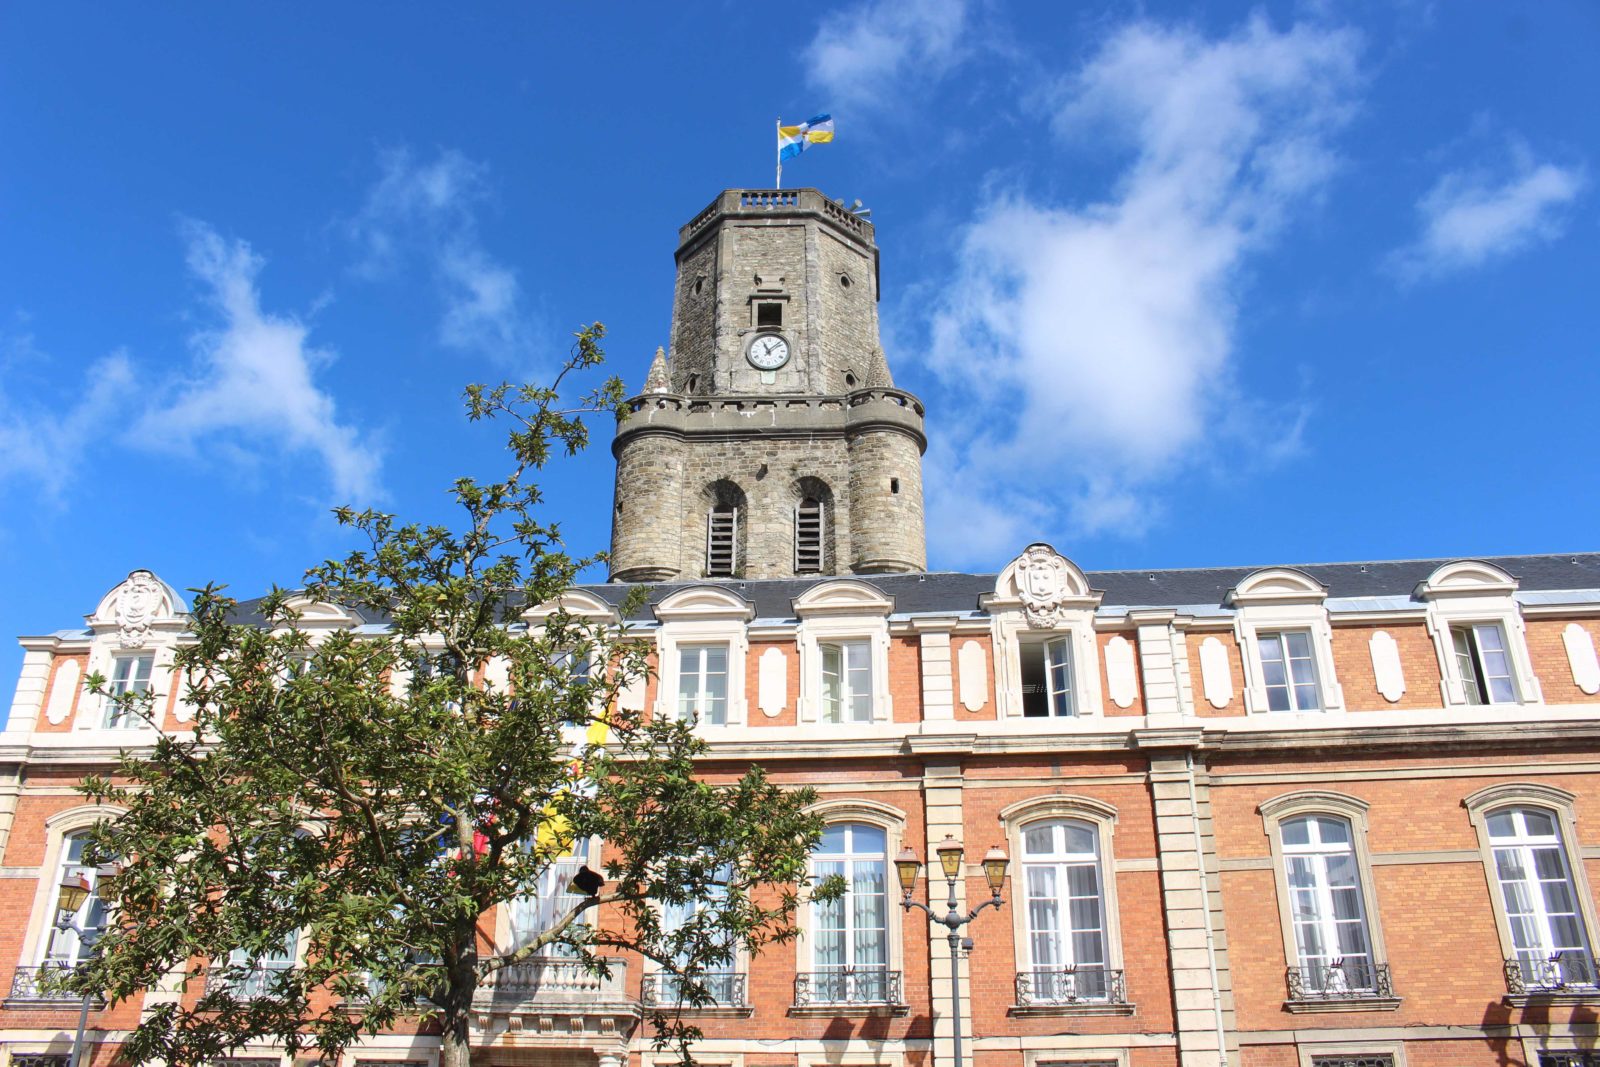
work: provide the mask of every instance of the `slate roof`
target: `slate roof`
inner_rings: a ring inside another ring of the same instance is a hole
[[[1086,571],[1091,588],[1104,591],[1103,607],[1221,608],[1227,592],[1262,566],[1149,570]],[[977,611],[980,597],[994,590],[996,573],[931,572],[857,577],[895,600],[895,614],[962,613]],[[1328,588],[1329,598],[1410,597],[1417,585],[1450,559],[1432,559],[1279,565],[1303,571]],[[1476,557],[1503,569],[1519,580],[1520,591],[1569,590],[1600,590],[1600,552],[1593,553]],[[629,618],[635,621],[651,621],[650,607],[678,590],[710,584],[753,602],[757,619],[792,619],[792,601],[809,587],[834,578],[827,576],[807,579],[716,580],[664,583],[652,586],[648,601]],[[581,584],[578,588],[614,606],[620,606],[631,587],[617,583]],[[240,604],[239,621],[261,621],[254,611],[255,600]],[[363,618],[369,624],[383,624],[383,617]]]

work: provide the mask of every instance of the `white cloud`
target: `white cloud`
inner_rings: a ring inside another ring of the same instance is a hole
[[[1514,149],[1511,173],[1498,180],[1484,170],[1446,172],[1417,205],[1422,231],[1415,243],[1392,254],[1389,265],[1403,278],[1411,280],[1467,269],[1561,236],[1566,222],[1563,209],[1578,197],[1586,182],[1582,168],[1535,162],[1524,149]]]
[[[70,403],[28,406],[0,390],[0,457],[0,482],[33,482],[47,499],[58,504],[65,489],[79,476],[85,454],[98,442],[115,436],[118,411],[125,411],[134,390],[135,375],[133,365],[124,352],[118,351],[90,364]],[[31,336],[11,339],[6,356],[0,359],[0,368],[8,368],[22,361],[45,361],[45,357],[34,348]],[[8,372],[0,380],[13,378]]]
[[[400,271],[408,257],[425,259],[439,286],[444,308],[439,327],[439,342],[452,349],[482,353],[507,363],[525,365],[530,361],[535,333],[525,312],[519,283],[512,269],[495,260],[483,247],[476,214],[488,197],[487,169],[454,150],[442,150],[433,162],[419,162],[405,149],[382,153],[379,180],[373,185],[360,212],[346,226],[361,251],[356,273],[373,281]]]
[[[1359,39],[1349,31],[1303,25],[1279,32],[1258,17],[1225,39],[1205,39],[1194,31],[1138,22],[1115,33],[1058,89],[1056,132],[1073,140],[1089,132],[1126,140],[1130,155],[1108,199],[1082,207],[1045,202],[1015,190],[992,194],[962,235],[957,269],[937,304],[929,361],[947,385],[970,391],[1005,419],[953,419],[947,429],[964,435],[953,448],[930,456],[930,523],[936,556],[954,563],[993,557],[1037,537],[1139,530],[1159,514],[1162,482],[1207,467],[1272,462],[1298,433],[1297,412],[1278,411],[1241,393],[1234,331],[1247,266],[1293,212],[1325,187],[1338,162],[1329,140],[1349,114],[1358,78]]]
[[[262,309],[256,280],[263,262],[243,240],[227,241],[205,224],[185,223],[188,268],[208,288],[207,299],[220,321],[216,328],[199,330],[188,339],[197,361],[193,376],[175,383],[167,400],[143,413],[129,432],[134,444],[154,450],[192,450],[203,443],[210,450],[228,451],[242,458],[255,456],[260,448],[315,454],[326,467],[336,495],[353,503],[368,502],[382,495],[379,483],[380,455],[375,443],[338,419],[334,399],[315,382],[316,370],[333,360],[332,352],[308,345],[308,328],[294,316],[268,313]]]
[[[961,61],[969,37],[967,0],[869,0],[850,10],[830,17],[820,27],[803,54],[810,81],[829,95],[831,108],[865,110],[881,108],[907,98],[907,84],[934,80]]]

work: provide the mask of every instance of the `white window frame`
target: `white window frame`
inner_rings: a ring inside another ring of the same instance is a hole
[[[1448,625],[1457,675],[1461,681],[1464,702],[1474,706],[1486,706],[1494,704],[1514,704],[1520,702],[1515,667],[1510,655],[1510,641],[1501,622],[1491,621],[1458,622]],[[1505,657],[1507,674],[1490,674],[1482,631],[1491,631],[1497,635],[1502,646],[1497,651]],[[1492,682],[1504,679],[1511,690],[1507,699],[1496,699]],[[1464,654],[1471,662],[1471,677],[1461,661]],[[1477,690],[1479,700],[1471,699],[1471,690]],[[1464,640],[1468,647],[1464,653],[1460,645]]]
[[[1514,597],[1518,582],[1502,569],[1481,561],[1463,560],[1442,565],[1417,587],[1414,595],[1427,603],[1426,621],[1440,663],[1441,697],[1446,708],[1487,708],[1540,704],[1544,699],[1527,650],[1526,629],[1521,610]],[[1451,628],[1485,623],[1499,624],[1511,664],[1515,701],[1492,704],[1470,704],[1467,698],[1466,683],[1459,666]]]
[[[57,913],[53,891],[49,905],[49,925],[41,938],[37,961],[40,966],[59,964],[70,967],[84,961],[85,955],[79,930],[87,917],[99,910],[100,925],[95,928],[102,935],[108,921],[107,907],[94,891],[99,875],[96,867],[78,862],[69,864],[66,859],[72,843],[75,839],[83,839],[86,846],[91,827],[86,826],[61,833],[49,886],[54,892],[59,887],[70,872],[77,872],[91,891],[74,916],[74,926],[65,932],[56,925]],[[71,937],[73,951],[69,954],[56,954],[57,940],[64,936]]]
[[[1269,844],[1280,917],[1280,929],[1286,966],[1301,967],[1293,910],[1293,896],[1287,874],[1287,856],[1282,837],[1282,823],[1304,816],[1334,817],[1350,825],[1351,848],[1359,882],[1370,962],[1376,977],[1377,968],[1388,964],[1380,907],[1376,894],[1368,841],[1369,829],[1368,812],[1370,805],[1362,798],[1326,790],[1303,790],[1272,798],[1258,807]],[[1399,998],[1379,998],[1375,993],[1348,1000],[1329,1000],[1313,996],[1303,1003],[1314,1006],[1289,1010],[1392,1010],[1400,1006]]]
[[[1577,834],[1575,811],[1576,795],[1558,787],[1541,782],[1510,782],[1487,787],[1468,796],[1462,802],[1477,833],[1486,881],[1504,960],[1518,958],[1521,954],[1515,943],[1495,860],[1495,839],[1490,837],[1488,817],[1507,808],[1534,808],[1550,815],[1556,824],[1567,875],[1577,901],[1579,919],[1592,963],[1595,956],[1595,940],[1600,927],[1597,923],[1594,899]]]
[[[697,723],[697,730],[713,733],[727,728],[744,726],[748,723],[747,666],[749,655],[748,623],[754,616],[754,605],[721,587],[695,586],[675,592],[653,607],[659,626],[656,636],[658,671],[657,693],[651,714],[662,719],[677,718],[680,680],[680,652],[684,646],[726,645],[728,656],[726,723],[722,726],[706,723]]]
[[[851,579],[834,579],[811,587],[794,601],[794,610],[801,621],[796,632],[799,678],[799,723],[825,724],[834,728],[893,722],[893,711],[888,682],[889,638],[888,617],[893,609],[893,600],[866,583]],[[847,720],[841,723],[827,723],[824,706],[822,644],[853,640],[867,642],[870,673],[870,719],[865,722]]]
[[[549,921],[559,917],[559,898],[566,894],[568,882],[580,867],[587,865],[598,871],[598,865],[589,863],[590,859],[601,855],[602,841],[597,837],[587,837],[575,841],[572,850],[568,855],[553,860],[540,872],[538,888],[534,894],[507,901],[505,905],[497,909],[496,940],[503,947],[502,951],[511,951],[518,947],[517,940],[519,933],[528,933],[516,929],[517,920],[512,916],[520,901],[529,900],[540,902],[546,912],[538,930],[531,931],[529,937],[537,937],[549,925]],[[559,948],[549,946],[538,954],[539,958],[563,958]],[[579,918],[579,925],[587,921],[583,918]]]
[[[143,718],[123,708],[114,698],[133,692],[150,693],[152,701],[151,710],[159,720],[162,710],[154,684],[155,667],[158,656],[153,648],[113,652],[110,658],[110,671],[106,677],[107,697],[103,702],[101,728],[121,731],[148,726]],[[123,666],[133,664],[128,677],[122,677]],[[141,676],[138,669],[139,664],[145,665]]]
[[[1342,713],[1346,707],[1332,652],[1332,629],[1325,606],[1326,589],[1305,573],[1289,568],[1272,568],[1251,573],[1229,593],[1225,602],[1235,609],[1234,626],[1244,672],[1243,696],[1247,713],[1280,715]],[[1271,711],[1262,656],[1262,636],[1302,630],[1308,635],[1320,706],[1314,710]]]
[[[46,837],[45,852],[39,867],[39,872],[51,872],[53,878],[41,877],[37,879],[34,898],[23,937],[21,959],[26,966],[35,966],[43,963],[49,951],[57,913],[56,907],[60,874],[66,839],[73,834],[86,831],[102,820],[115,818],[123,814],[123,809],[106,805],[80,805],[57,812],[46,818],[44,825]]]
[[[1020,973],[1032,969],[1032,943],[1024,869],[1026,861],[1025,832],[1031,825],[1068,821],[1090,824],[1097,837],[1105,963],[1107,971],[1125,971],[1117,887],[1118,882],[1114,835],[1118,814],[1116,807],[1096,798],[1072,794],[1055,794],[1018,801],[1001,810],[998,817],[1006,835],[1008,851],[1017,865],[1009,877],[1008,908],[1012,914],[1015,969]],[[1038,1004],[1029,1008],[1032,1014],[1133,1014],[1132,992],[1124,988],[1128,1003],[1109,1003],[1103,1000],[1053,1005]]]
[[[887,972],[902,975],[902,997],[906,996],[903,933],[906,919],[900,904],[898,881],[893,869],[893,859],[903,849],[906,818],[904,812],[886,804],[859,798],[820,801],[807,809],[807,813],[820,816],[826,825],[849,823],[865,824],[882,830],[885,834],[886,944]],[[796,972],[815,973],[813,916],[814,902],[806,897],[796,911]],[[840,1006],[839,1010],[847,1012],[860,1008],[870,1009],[881,1005]],[[808,856],[808,871],[813,870]]]
[[[737,975],[746,976],[745,1002],[742,1006],[720,998],[697,1009],[684,1001],[681,1005],[682,1011],[709,1012],[721,1014],[733,1013],[743,1015],[750,1014],[754,1008],[749,987],[750,963],[748,953],[743,943],[735,939],[732,957],[723,970],[707,973],[726,973],[735,976],[729,991],[736,987]],[[643,960],[645,976],[656,976],[657,984],[658,1008],[677,1007],[680,1003],[677,999],[665,997],[665,984],[676,980],[672,974],[658,962],[648,957]],[[659,902],[653,902],[664,932],[669,932],[670,917],[666,905]],[[708,900],[702,897],[691,905],[694,912],[702,910]]]
[[[1307,813],[1281,819],[1278,826],[1290,896],[1290,908],[1296,935],[1296,966],[1308,973],[1320,967],[1328,973],[1325,981],[1317,981],[1315,975],[1307,974],[1308,988],[1314,993],[1347,992],[1373,992],[1377,989],[1376,962],[1373,958],[1367,906],[1354,845],[1355,830],[1349,820],[1335,814]],[[1341,947],[1341,926],[1357,926],[1365,968],[1347,967],[1349,957]],[[1353,890],[1357,898],[1354,921],[1340,920],[1335,902],[1335,889]],[[1352,880],[1349,885],[1336,886],[1331,871],[1334,862],[1348,859]],[[1310,886],[1297,886],[1290,877],[1288,866],[1295,861],[1303,862],[1310,876]],[[1307,956],[1301,930],[1313,927],[1323,952],[1318,956]],[[1348,838],[1345,842],[1319,840],[1325,825],[1341,825]],[[1305,824],[1308,838],[1306,843],[1291,843],[1284,838],[1288,826]],[[1297,904],[1303,890],[1315,901],[1310,913],[1303,914]]]

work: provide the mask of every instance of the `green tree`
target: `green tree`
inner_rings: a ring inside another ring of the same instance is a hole
[[[115,776],[86,780],[83,792],[126,811],[96,828],[90,856],[119,858],[107,885],[115,916],[94,957],[68,984],[121,1000],[182,975],[199,1001],[154,1003],[123,1048],[130,1062],[205,1063],[251,1040],[275,1040],[291,1051],[314,1047],[329,1062],[358,1038],[412,1015],[432,1016],[442,1029],[442,1067],[468,1067],[472,997],[501,968],[557,948],[603,974],[606,955],[633,949],[676,974],[686,1003],[711,1002],[707,973],[731,969],[736,953],[794,937],[793,917],[819,830],[808,791],[779,789],[757,767],[731,783],[711,784],[695,775],[705,745],[683,721],[654,721],[618,710],[617,693],[645,670],[645,648],[623,628],[607,628],[559,608],[531,629],[521,621],[528,606],[556,604],[592,559],[569,556],[557,525],[541,520],[535,474],[556,456],[587,445],[586,418],[611,416],[625,395],[617,378],[564,405],[558,392],[568,377],[601,364],[602,325],[585,327],[552,387],[470,387],[466,397],[469,418],[507,422],[511,472],[500,481],[457,480],[452,493],[465,515],[460,529],[399,523],[388,513],[337,509],[337,521],[363,534],[367,547],[309,571],[303,594],[279,591],[243,606],[214,586],[195,591],[189,637],[175,655],[195,715],[193,736],[163,736],[153,749],[125,755]],[[487,937],[486,913],[532,892],[543,872],[579,840],[605,841],[604,883],[527,943],[510,950]],[[308,600],[350,608],[386,627],[336,630],[313,641],[296,609]],[[676,1045],[685,1059],[695,1033],[679,1016],[653,1015],[658,1046]],[[663,925],[659,908],[702,901],[686,924]],[[265,970],[258,963],[298,942],[297,964]],[[132,714],[152,715],[148,696],[121,697]],[[502,665],[508,685],[484,681],[489,663]]]

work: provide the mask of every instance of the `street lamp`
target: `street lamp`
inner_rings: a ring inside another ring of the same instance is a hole
[[[83,947],[83,937],[87,931],[75,921],[76,914],[92,894],[105,901],[109,890],[109,876],[115,873],[114,865],[103,865],[96,869],[95,882],[92,886],[86,874],[68,872],[58,886],[56,927],[63,935],[70,932],[78,935],[80,952]],[[87,991],[81,997],[80,1012],[69,1067],[80,1067],[86,1024],[93,994]],[[91,948],[91,952],[99,951],[97,945]]]
[[[985,880],[993,895],[963,916],[958,910],[956,886],[962,871],[963,847],[947,834],[934,850],[948,886],[947,913],[941,916],[929,906],[911,899],[922,864],[915,851],[908,846],[896,857],[895,866],[903,894],[902,907],[908,911],[915,906],[925,912],[931,921],[947,927],[952,971],[952,1017],[954,1040],[954,1067],[962,1067],[962,1041],[960,1017],[960,974],[959,961],[962,938],[958,932],[986,908],[1003,904],[1001,893],[1009,862],[1006,853],[997,846],[990,849],[982,861]],[[932,886],[930,881],[929,896],[932,900]]]

